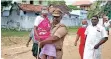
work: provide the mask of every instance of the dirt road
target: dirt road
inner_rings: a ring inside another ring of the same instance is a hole
[[[32,49],[32,45],[31,43],[29,47],[27,47],[26,48],[25,43],[21,44],[19,44],[8,46],[2,46],[2,58],[7,59],[36,59],[32,56],[31,47]],[[75,35],[69,35],[65,38],[64,42],[63,51],[64,49],[63,59],[80,59],[80,57],[78,51],[78,46],[76,47],[75,48],[74,43]],[[103,46],[102,53],[102,59],[111,59],[111,46],[110,48],[111,43],[109,42],[111,42],[110,37],[111,39],[111,35],[110,34],[109,39]]]

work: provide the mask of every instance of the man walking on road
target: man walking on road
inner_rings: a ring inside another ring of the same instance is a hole
[[[93,16],[91,21],[92,23],[92,25],[90,25],[86,28],[85,35],[87,35],[86,40],[85,46],[83,59],[101,59],[101,45],[107,41],[108,39],[108,35],[104,27],[103,26],[98,24],[98,20],[99,21],[97,16]]]

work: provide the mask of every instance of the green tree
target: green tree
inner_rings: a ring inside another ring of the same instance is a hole
[[[101,16],[104,14],[106,14],[109,18],[110,20],[111,18],[111,1],[102,1],[102,3],[107,3],[105,5],[101,6],[99,10],[98,15]]]
[[[67,6],[65,1],[63,0],[59,1],[55,0],[57,1],[52,0],[54,1],[49,1],[48,4],[51,5],[55,6],[56,7],[61,9],[64,14],[69,14],[69,10],[68,6]]]
[[[100,3],[101,5],[102,1],[101,1],[98,1],[94,2],[91,6],[90,10],[88,12],[88,19],[89,19],[94,15],[98,15],[101,11]]]
[[[56,1],[52,0],[54,1],[49,1],[48,5],[49,4],[50,6],[50,4],[57,5],[65,5],[66,2],[64,0],[62,1],[63,0],[59,1],[54,0]]]
[[[104,7],[102,12],[108,16],[110,20],[111,18],[111,1],[108,1]]]
[[[78,6],[69,5],[68,4],[69,11],[75,10],[79,10],[81,9],[76,7]]]
[[[4,7],[11,5],[11,1],[1,1],[1,6],[6,6]]]
[[[3,7],[6,7],[11,5],[12,3],[11,2],[13,1],[1,1],[1,12],[3,9]]]

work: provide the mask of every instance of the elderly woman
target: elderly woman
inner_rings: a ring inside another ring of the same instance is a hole
[[[79,52],[79,53],[81,57],[81,59],[83,59],[83,56],[85,44],[86,38],[85,33],[84,35],[87,25],[87,20],[82,20],[82,26],[78,28],[76,39],[74,45],[75,43],[75,47],[77,44],[78,39],[79,41],[79,37],[80,39]]]
[[[50,31],[51,27],[50,22],[47,16],[48,12],[47,6],[46,8],[45,6],[42,8],[41,15],[36,17],[34,25],[34,36],[35,40],[39,41],[38,42],[39,44],[39,42],[44,40],[48,37],[50,36]],[[38,50],[39,50],[41,49],[37,48],[39,46],[35,46],[36,50],[35,48],[33,52],[37,53],[35,54],[37,57]],[[37,43],[37,45],[38,45],[38,44]]]

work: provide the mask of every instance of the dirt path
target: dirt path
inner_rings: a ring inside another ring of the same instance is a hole
[[[7,59],[35,59],[32,55],[31,49],[32,47],[31,43],[29,47],[26,47],[25,44],[18,44],[20,45],[6,46],[8,47],[2,46],[2,58]],[[80,57],[78,51],[78,47],[79,46],[75,47],[73,41],[74,43],[75,35],[68,35],[64,41],[63,51],[64,49],[63,59],[80,59]],[[111,43],[109,42],[111,42],[110,37],[111,39],[111,36],[110,36],[108,41],[103,45],[102,54],[102,59],[111,59],[111,46],[110,48]]]

